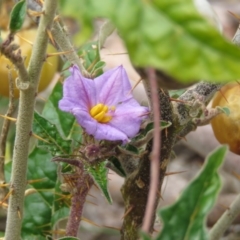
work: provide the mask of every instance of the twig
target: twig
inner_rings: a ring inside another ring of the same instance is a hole
[[[142,228],[143,231],[148,232],[150,228],[154,212],[154,209],[156,204],[158,188],[159,178],[159,167],[161,143],[159,126],[160,118],[160,106],[158,99],[157,82],[156,77],[156,73],[154,69],[150,68],[149,70],[148,68],[148,78],[150,83],[151,93],[151,98],[154,124],[153,143],[152,151],[150,156],[151,162],[150,185],[149,193],[148,198],[147,204],[145,212],[144,220]]]
[[[4,168],[5,160],[5,156],[7,137],[11,121],[9,119],[5,118],[3,122],[2,131],[1,130],[0,141],[0,182],[1,184],[5,182]],[[9,73],[8,77],[9,81],[9,104],[6,116],[11,117],[13,113],[15,108],[14,103],[14,84],[11,73],[11,69],[9,69]],[[2,200],[4,198],[5,192],[4,188],[1,188],[0,191],[0,200]]]
[[[209,240],[218,240],[224,233],[234,220],[239,214],[240,212],[240,196],[239,194],[235,200],[234,200],[230,206],[218,220],[212,228],[209,233]]]
[[[41,71],[46,55],[47,46],[48,42],[47,29],[51,28],[57,6],[57,0],[45,0],[44,9],[45,9],[44,14],[41,18],[37,33],[36,40],[34,44],[26,78],[26,81],[19,72],[19,87],[23,86],[24,84],[29,85],[28,88],[24,89],[20,88],[19,110],[18,121],[16,127],[16,136],[14,146],[11,181],[11,187],[13,190],[13,194],[11,194],[9,201],[6,230],[4,240],[20,240],[20,236],[22,219],[18,216],[23,216],[24,195],[27,182],[26,179],[29,144],[31,133],[35,101],[35,95],[37,91],[37,88],[40,77]],[[15,66],[19,69],[15,63]]]
[[[70,52],[66,55],[65,56],[69,61],[70,63],[75,64],[77,65],[84,76],[88,77],[89,75],[89,74],[82,64],[81,60],[74,49],[74,48],[68,36],[63,28],[58,21],[55,21],[51,30],[51,32],[55,42],[56,42],[61,51],[66,52],[64,51],[68,51]]]
[[[107,21],[102,25],[100,29],[98,38],[99,42],[99,46],[98,46],[100,50],[102,48],[107,38],[108,37],[112,34],[115,29],[115,27],[112,23],[112,22],[108,20],[109,21]]]
[[[77,237],[77,234],[79,229],[79,225],[81,221],[83,210],[84,205],[88,193],[93,184],[93,181],[91,177],[87,174],[82,171],[80,171],[80,173],[77,179],[76,180],[74,188],[72,192],[71,204],[70,215],[69,215],[67,224],[66,229],[66,236],[70,236]]]

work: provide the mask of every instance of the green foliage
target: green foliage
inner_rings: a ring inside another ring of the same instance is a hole
[[[15,32],[21,29],[22,26],[24,22],[27,10],[27,4],[25,0],[24,0],[17,2],[13,8],[10,15],[10,21],[9,28],[11,32]]]
[[[39,140],[39,146],[47,148],[52,154],[54,157],[54,155],[63,154],[69,154],[71,150],[71,140],[64,140],[57,130],[56,126],[40,115],[36,112],[34,114],[33,128],[33,132],[37,135],[43,139],[44,140]]]
[[[98,45],[98,41],[93,41],[95,42],[90,42],[85,44],[80,48],[78,52],[79,56],[83,59],[83,64],[85,68],[89,73],[90,71],[91,76],[95,77],[101,75],[103,72],[102,68],[105,66],[105,62],[101,61],[100,56]]]
[[[218,106],[217,108],[221,109],[222,112],[228,116],[229,116],[231,112],[229,108],[227,107],[222,107]]]
[[[160,234],[155,240],[168,240],[177,239],[181,240],[202,239],[200,240],[208,239],[205,223],[206,217],[215,202],[217,196],[220,189],[221,183],[220,178],[217,172],[223,161],[227,150],[227,146],[222,146],[214,151],[206,160],[205,164],[201,172],[188,186],[183,192],[177,202],[171,206],[164,209],[160,210],[160,215],[163,221],[164,226]]]
[[[106,198],[109,203],[111,204],[112,202],[112,200],[108,190],[108,175],[107,177],[108,170],[106,167],[106,163],[107,163],[106,161],[97,164],[86,167],[87,172],[92,176],[95,182],[102,192]]]
[[[178,0],[174,1],[164,0],[145,1],[125,0],[120,1],[116,0],[72,0],[74,1],[61,0],[60,3],[62,13],[76,18],[82,25],[81,38],[77,37],[78,41],[86,40],[92,32],[92,21],[94,17],[105,17],[110,19],[116,26],[127,47],[131,59],[134,64],[138,66],[151,66],[162,70],[176,78],[184,82],[200,79],[204,79],[208,81],[228,81],[237,79],[240,74],[240,69],[238,64],[238,60],[240,56],[240,50],[225,39],[221,35],[215,27],[199,14],[194,5],[192,0]]]
[[[75,121],[75,117],[72,114],[61,111],[58,107],[58,103],[63,96],[62,89],[62,84],[58,82],[55,86],[43,109],[42,116],[55,125],[62,136],[67,137],[68,137]]]

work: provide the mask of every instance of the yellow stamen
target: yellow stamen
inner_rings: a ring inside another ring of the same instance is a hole
[[[95,106],[90,109],[90,115],[96,120],[100,123],[105,123],[109,122],[112,118],[112,116],[108,115],[107,114],[108,110],[108,106],[105,105],[100,103],[100,104],[95,105]],[[112,110],[112,108],[115,108],[113,107],[109,108]]]

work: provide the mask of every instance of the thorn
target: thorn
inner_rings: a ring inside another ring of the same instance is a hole
[[[27,11],[30,16],[35,17],[39,17],[45,13],[42,11],[40,12],[34,11],[30,9],[27,10]]]
[[[13,187],[6,195],[2,200],[0,203],[0,206],[5,202],[14,191]]]
[[[33,42],[30,41],[25,38],[24,38],[21,36],[17,34],[16,35],[16,36],[23,40],[32,46],[33,46]]]
[[[13,118],[3,115],[0,114],[0,117],[2,117],[11,121],[16,122],[18,120],[15,118]]]
[[[128,53],[126,52],[122,53],[117,53],[105,54],[108,55],[128,55]]]
[[[66,234],[66,230],[64,229],[59,229],[55,230],[43,231],[43,232],[47,234],[47,233],[50,234],[55,235],[53,234],[61,235],[62,236]],[[43,227],[42,225],[41,227]],[[47,227],[47,224],[46,225]]]
[[[182,137],[178,135],[177,134],[177,138],[181,139],[182,141],[182,139],[186,141],[187,143],[187,140],[185,136],[183,137]]]
[[[86,200],[87,203],[97,206],[99,206],[99,205],[93,202]]]
[[[174,172],[167,172],[166,171],[165,176],[167,176],[173,175],[186,172],[188,171],[178,171]]]
[[[27,181],[28,184],[39,183],[37,182],[47,181],[48,178],[44,178],[40,179],[36,179]]]
[[[38,191],[37,190],[33,188],[30,188],[26,190],[25,191],[24,195],[25,197],[30,195],[33,194],[37,193]]]
[[[17,207],[17,211],[19,219],[22,219],[20,209],[18,205]]]
[[[32,132],[32,136],[39,140],[40,140],[49,144],[51,144],[49,142],[37,135],[33,133]]]
[[[48,65],[53,66],[53,64],[49,62],[45,59],[45,61]]]
[[[57,15],[55,16],[53,21],[56,22],[54,21],[59,21],[60,17],[61,16]]]
[[[133,91],[143,79],[141,77],[134,85],[131,90],[128,94],[129,95],[130,93],[131,95]]]
[[[168,128],[165,128],[165,136],[167,139],[168,133]]]
[[[235,13],[234,13],[230,11],[228,11],[229,13],[239,21],[240,20],[240,16]]]
[[[105,225],[101,226],[103,227],[115,230],[120,231],[122,229],[120,228],[114,227]]]
[[[101,227],[101,226],[84,217],[81,217],[81,221],[82,220],[95,226],[100,227]]]
[[[7,187],[11,184],[7,183],[3,183],[5,184],[0,184],[0,187]]]
[[[164,200],[159,190],[157,193],[161,200],[162,198],[163,202]]]
[[[121,219],[123,219],[131,212],[134,207],[132,204],[125,213]]]
[[[182,103],[187,104],[188,102],[182,100],[169,97],[170,102],[171,101],[178,102]]]
[[[55,45],[56,47],[56,44],[52,35],[51,31],[48,29],[47,30],[47,34],[50,40],[54,47]]]
[[[36,2],[40,5],[41,5],[42,8],[44,4],[44,0],[36,0]]]
[[[234,171],[232,172],[235,177],[239,180],[240,180],[240,175]]]
[[[69,51],[59,52],[51,53],[47,53],[47,54],[46,58],[54,56],[57,56],[70,53],[74,51],[72,50],[67,50]]]

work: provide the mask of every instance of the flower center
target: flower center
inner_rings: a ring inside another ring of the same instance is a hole
[[[111,121],[112,117],[113,116],[107,115],[107,113],[109,109],[109,107],[103,104],[100,103],[96,105],[90,109],[90,115],[96,120],[100,123],[109,123],[107,122]],[[114,110],[113,108],[112,110]]]

